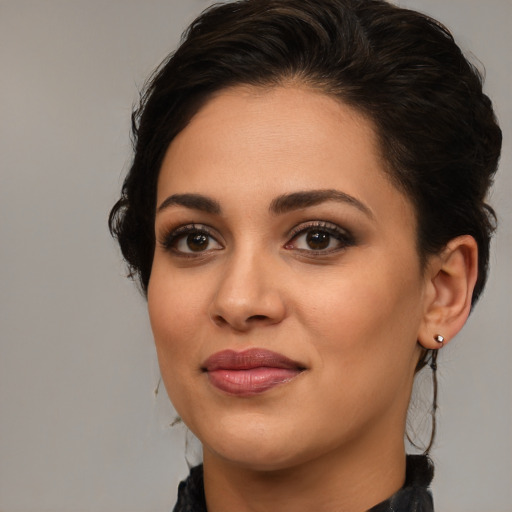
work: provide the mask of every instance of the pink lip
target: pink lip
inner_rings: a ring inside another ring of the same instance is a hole
[[[289,381],[301,373],[305,368],[299,364],[280,354],[263,349],[250,349],[245,351],[239,352],[232,350],[225,350],[214,354],[205,361],[201,369],[208,374],[209,382],[215,387],[227,393],[239,396],[251,396],[262,393],[274,387]]]

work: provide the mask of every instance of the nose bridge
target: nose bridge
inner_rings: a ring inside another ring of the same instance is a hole
[[[237,330],[247,330],[253,325],[262,323],[271,324],[279,322],[285,316],[285,305],[279,283],[278,262],[255,244],[246,243],[232,252],[226,260],[224,270],[219,277],[217,289],[211,305],[211,317],[218,324],[228,324]]]

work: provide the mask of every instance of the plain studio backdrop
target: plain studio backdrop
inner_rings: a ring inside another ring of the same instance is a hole
[[[120,255],[107,230],[107,215],[118,194],[131,154],[129,137],[130,111],[146,76],[176,44],[183,29],[209,2],[201,0],[0,0],[0,480],[0,512],[129,512],[170,511],[175,500],[177,483],[187,474],[184,426],[170,427],[175,415],[162,388],[154,395],[159,376],[144,300],[125,277]],[[500,218],[500,229],[493,244],[492,269],[487,290],[463,332],[440,353],[440,431],[433,456],[437,466],[433,489],[437,512],[512,512],[512,305],[512,178],[511,167],[512,84],[511,0],[406,0],[400,4],[426,12],[446,23],[473,61],[485,63],[486,89],[493,100],[505,137],[501,168],[492,197]]]

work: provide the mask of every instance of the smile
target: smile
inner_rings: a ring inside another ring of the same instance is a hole
[[[253,396],[259,394],[290,381],[299,375],[305,368],[298,363],[280,354],[263,349],[250,349],[242,352],[237,352],[233,350],[227,350],[216,353],[209,357],[202,366],[203,372],[207,373],[209,381],[213,386],[226,393],[242,397]]]

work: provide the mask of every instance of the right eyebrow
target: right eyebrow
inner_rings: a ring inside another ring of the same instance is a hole
[[[212,214],[221,215],[221,208],[219,203],[215,200],[206,196],[199,194],[185,193],[187,194],[174,194],[166,198],[157,208],[157,213],[158,213],[174,205],[182,206]]]

